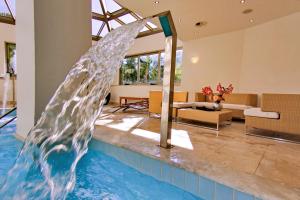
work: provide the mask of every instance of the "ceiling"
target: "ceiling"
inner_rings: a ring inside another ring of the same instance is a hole
[[[300,11],[300,0],[245,0],[245,3],[241,3],[241,0],[171,0],[159,0],[159,4],[152,0],[145,0],[141,1],[133,0],[115,0],[121,5],[133,11],[142,16],[150,16],[167,10],[171,11],[179,37],[183,41],[191,40],[213,35],[229,32],[246,28],[259,24]],[[203,26],[197,27],[194,25],[201,20],[208,23]],[[242,14],[242,12],[247,9],[252,9],[253,11],[248,14]]]

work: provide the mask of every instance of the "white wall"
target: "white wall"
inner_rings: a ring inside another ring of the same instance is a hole
[[[4,74],[6,71],[6,61],[5,42],[15,43],[16,42],[15,27],[14,25],[4,24],[5,23],[0,23],[0,101],[1,103],[3,99],[4,85],[4,78],[2,78]],[[12,95],[12,83],[10,80],[9,89],[8,100],[11,101],[13,100]],[[3,106],[1,105],[0,105],[1,108]]]
[[[234,85],[236,93],[239,89],[240,70],[242,55],[244,36],[244,31],[239,31],[235,32],[229,33],[186,42],[184,44],[183,76],[182,79],[181,89],[185,91],[189,91],[189,100],[194,101],[194,93],[201,91],[201,87],[210,85],[213,89],[219,82],[225,85],[232,83]]]
[[[7,24],[1,23],[0,24],[0,76],[7,71],[6,70],[6,66],[5,49],[5,42],[8,42],[15,43],[16,39],[15,31],[15,27],[16,26]]]
[[[18,19],[18,25],[16,26],[17,60],[17,71],[18,75],[17,88],[18,86],[17,95],[18,112],[17,115],[18,118],[17,123],[17,135],[24,138],[33,126],[35,121],[34,117],[35,107],[35,53],[34,14],[34,0],[23,0],[21,1],[16,1],[16,8]]]
[[[300,93],[300,12],[265,23],[251,28],[186,42],[183,43],[183,75],[181,85],[174,89],[189,91],[189,100],[194,101],[194,93],[200,91],[202,87],[210,85],[214,88],[219,82],[225,85],[232,83],[235,87],[234,92],[239,92],[256,93],[258,94],[271,92],[276,93]],[[160,89],[160,86],[114,86],[112,89],[112,100],[117,102],[119,96],[148,96],[148,91]],[[146,51],[148,47],[163,45],[162,39],[152,38],[148,37],[146,41],[140,40],[129,54],[141,53]]]
[[[245,38],[241,71],[240,91],[244,92],[265,93],[300,93],[300,12],[299,12],[292,15],[275,20],[265,24],[250,28],[245,31]]]

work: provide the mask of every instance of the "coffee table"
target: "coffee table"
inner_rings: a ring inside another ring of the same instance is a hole
[[[226,122],[226,121],[230,121],[231,123],[232,117],[232,111],[223,109],[224,110],[218,111],[208,111],[190,108],[185,108],[187,109],[178,109],[177,112],[177,117],[176,121],[180,120],[178,119],[183,119],[196,121],[208,123],[212,124],[216,124],[216,128],[213,128],[206,126],[203,127],[205,128],[213,129],[219,131],[220,124]]]
[[[117,106],[117,109],[112,112],[114,113],[122,109],[122,111],[126,111],[128,109],[133,108],[131,109],[141,110],[148,109],[149,107],[149,98],[143,97],[134,97],[126,96],[123,96],[119,97],[119,106]],[[128,102],[131,101],[130,103]]]

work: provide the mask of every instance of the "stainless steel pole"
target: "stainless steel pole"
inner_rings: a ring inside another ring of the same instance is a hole
[[[162,104],[161,119],[161,125],[160,132],[161,136],[160,141],[160,146],[164,148],[171,148],[171,140],[172,118],[172,111],[174,87],[175,70],[176,64],[176,57],[177,39],[177,35],[173,21],[169,11],[166,16],[168,20],[170,32],[167,35],[165,31],[166,38],[165,43],[166,43],[165,48],[165,62],[163,80]]]

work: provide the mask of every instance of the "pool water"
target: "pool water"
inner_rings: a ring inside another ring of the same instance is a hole
[[[76,185],[74,191],[68,195],[67,199],[72,200],[78,199],[87,200],[93,199],[116,200],[187,200],[194,200],[199,198],[189,193],[169,184],[157,180],[150,176],[145,175],[132,168],[109,156],[96,149],[90,148],[88,152],[78,164]],[[14,163],[19,151],[22,146],[21,142],[14,138],[14,134],[16,130],[16,120],[0,130],[0,185],[3,183],[5,176]]]

